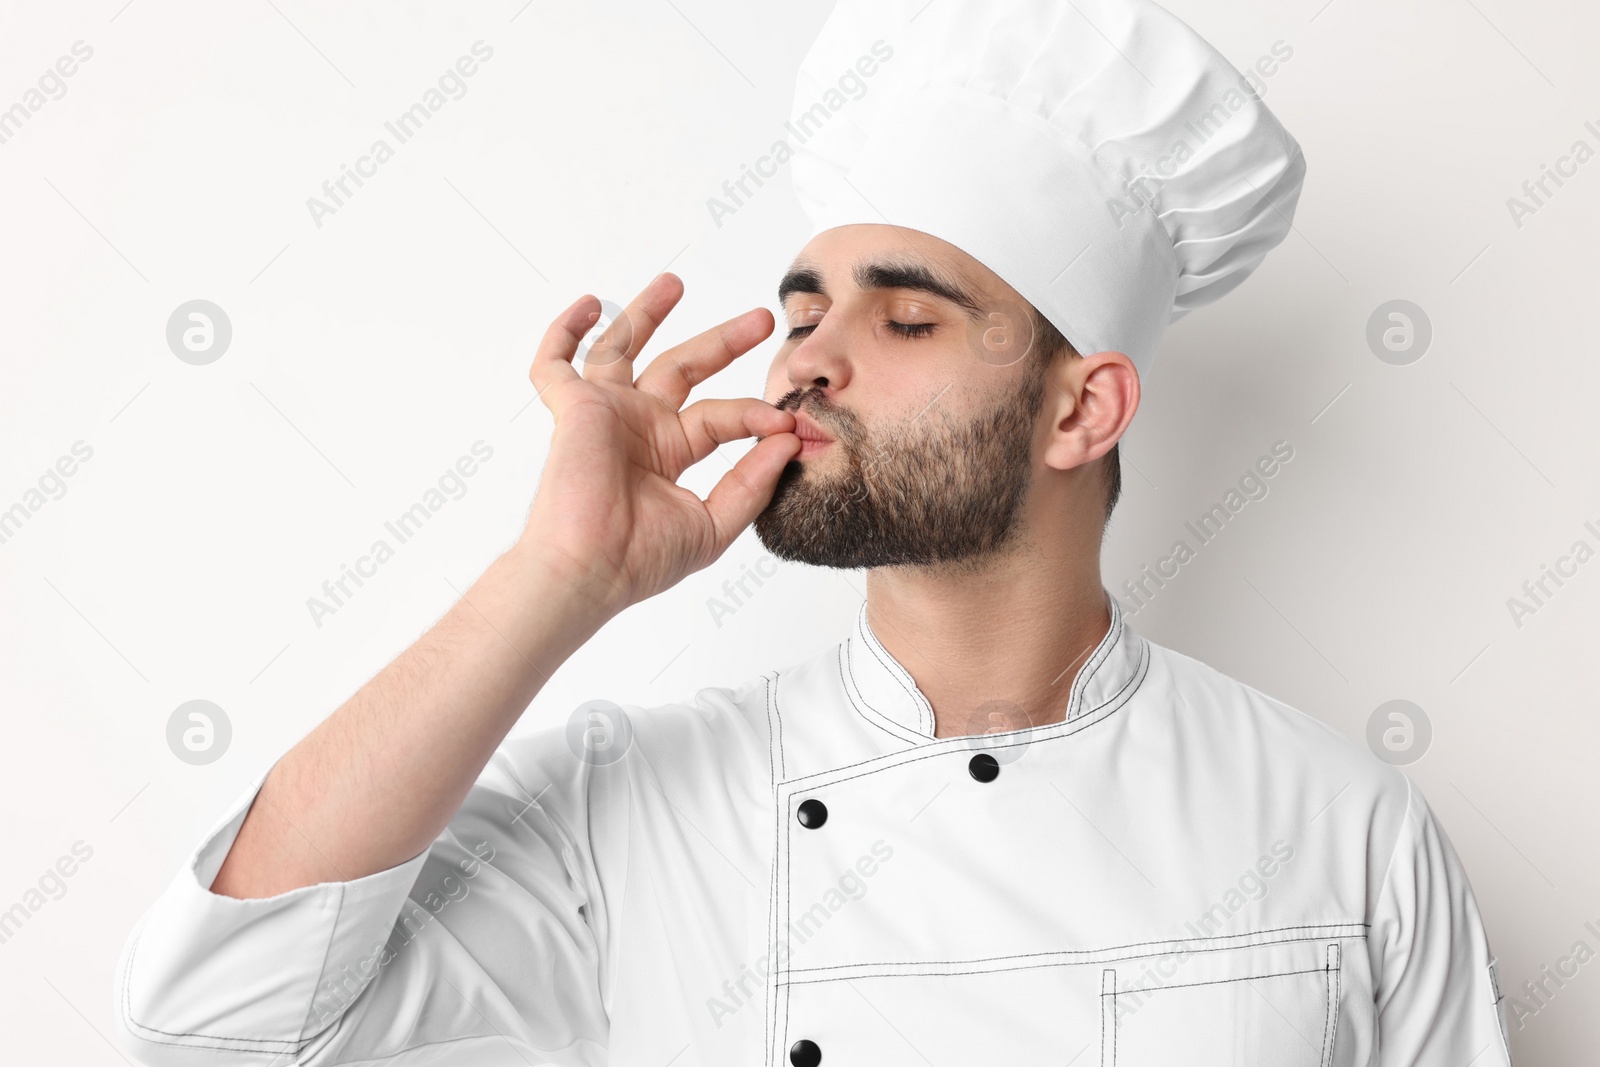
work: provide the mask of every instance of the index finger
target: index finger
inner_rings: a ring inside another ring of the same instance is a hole
[[[635,382],[636,388],[652,394],[675,411],[681,407],[693,387],[729,365],[734,360],[770,335],[776,321],[766,308],[755,308],[708,330],[664,352],[651,361]]]
[[[584,358],[584,378],[627,385],[633,382],[634,361],[651,338],[659,325],[677,304],[684,292],[683,280],[669,271],[663,271],[650,282],[601,334]]]
[[[550,386],[566,380],[577,380],[580,376],[571,363],[581,339],[600,316],[601,310],[599,299],[590,294],[584,294],[555,319],[547,329],[539,345],[529,372],[529,377],[541,397]]]

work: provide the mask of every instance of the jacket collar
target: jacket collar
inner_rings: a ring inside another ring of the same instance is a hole
[[[886,650],[868,623],[866,601],[858,609],[854,631],[839,645],[840,673],[851,704],[866,720],[904,740],[920,743],[934,740],[934,714],[928,701],[906,669]],[[1076,670],[1068,695],[1064,722],[1070,722],[1125,696],[1142,680],[1145,661],[1144,639],[1127,624],[1117,599],[1103,590],[1110,615],[1110,627],[1097,645],[1077,664],[1067,666],[1064,675]]]

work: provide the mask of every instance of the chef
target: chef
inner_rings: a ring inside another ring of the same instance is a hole
[[[119,962],[114,1005],[123,1047],[150,1064],[872,1065],[1508,1065],[1495,963],[1464,871],[1423,797],[1404,775],[1329,727],[1134,630],[1100,582],[1099,545],[1118,490],[1117,452],[1165,324],[1235,288],[1287,234],[1305,171],[1301,150],[1235,69],[1186,25],[1145,0],[842,0],[803,65],[795,92],[793,178],[813,231],[779,286],[786,329],[761,398],[687,400],[689,391],[772,333],[771,313],[755,308],[645,362],[636,358],[684,290],[670,273],[655,279],[578,359],[599,302],[586,294],[550,324],[530,373],[556,428],[525,532],[436,625],[256,780],[220,819],[130,935]],[[661,707],[585,703],[565,728],[505,740],[547,677],[611,617],[714,561],[749,524],[780,559],[866,571],[866,599],[841,640]],[[676,479],[723,443],[758,440],[702,501]]]

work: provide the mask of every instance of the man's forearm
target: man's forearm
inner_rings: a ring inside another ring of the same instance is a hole
[[[770,312],[745,313],[664,352],[634,380],[632,361],[683,293],[680,279],[664,271],[606,329],[580,372],[573,366],[581,340],[601,314],[600,301],[586,293],[552,322],[540,343],[529,376],[553,418],[554,432],[527,528],[515,548],[500,557],[442,619],[283,757],[267,776],[211,886],[219,895],[262,898],[320,882],[353,880],[399,865],[427,849],[454,816],[492,754],[550,675],[615,613],[660,592],[718,557],[767,504],[784,467],[800,448],[793,415],[755,398],[703,400],[683,408],[690,390],[772,333]],[[720,445],[750,437],[763,437],[717,483],[704,501],[675,484],[686,469]]]
[[[446,826],[495,750],[550,675],[611,616],[601,602],[526,539],[496,560],[444,617],[279,760],[266,779],[210,889],[217,894],[243,898],[268,896],[320,882],[353,880],[399,864],[423,851]]]

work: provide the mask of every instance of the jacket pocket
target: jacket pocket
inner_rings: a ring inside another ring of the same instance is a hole
[[[1339,1008],[1341,945],[1335,941],[1302,941],[1282,944],[1248,946],[1211,952],[1177,953],[1141,962],[1137,968],[1120,963],[1101,971],[1101,1067],[1164,1067],[1181,1062],[1186,1067],[1236,1067],[1243,1064],[1277,1067],[1332,1067]]]

